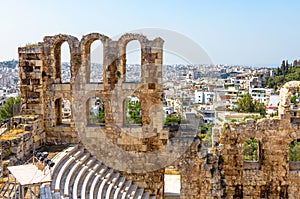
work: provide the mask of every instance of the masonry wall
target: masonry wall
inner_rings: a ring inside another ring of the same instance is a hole
[[[30,135],[38,146],[44,142],[55,144],[64,142],[81,144],[99,159],[106,160],[105,164],[117,170],[121,171],[141,187],[155,195],[159,198],[163,198],[164,182],[164,165],[159,158],[166,160],[171,156],[167,147],[176,146],[172,152],[172,156],[180,158],[175,162],[167,162],[179,169],[181,176],[181,199],[203,198],[299,198],[300,194],[299,163],[289,161],[289,144],[293,141],[300,138],[300,131],[295,122],[298,118],[292,118],[289,114],[289,101],[292,92],[299,91],[300,82],[292,82],[285,85],[281,92],[280,119],[264,119],[257,122],[250,119],[243,123],[231,123],[214,130],[213,143],[215,143],[210,153],[196,139],[188,151],[185,145],[176,145],[180,142],[172,141],[170,132],[162,127],[162,103],[163,98],[162,75],[163,40],[159,38],[151,40],[140,34],[125,34],[116,41],[96,32],[83,36],[81,40],[69,35],[45,36],[43,42],[19,48],[19,61],[21,84],[22,108],[23,118],[27,114],[39,116],[38,135]],[[141,46],[141,64],[142,73],[141,82],[134,83],[125,81],[126,71],[126,45],[133,40],[139,41]],[[104,71],[102,83],[90,83],[90,69],[91,44],[99,39],[103,43],[104,55]],[[124,101],[129,95],[134,95],[140,99],[142,106],[142,125],[126,125],[124,114]],[[87,101],[92,97],[98,97],[102,99],[105,105],[105,125],[90,126],[86,118],[89,113],[87,109]],[[61,46],[65,41],[69,44],[71,59],[71,77],[70,82],[63,83],[61,76]],[[255,162],[244,161],[243,152],[243,143],[250,138],[255,138],[260,142],[259,161]],[[68,99],[72,105],[72,115],[69,124],[62,124],[60,108],[62,98]],[[180,138],[186,143],[191,144],[190,140],[196,135],[187,128],[186,132],[177,133],[186,136]],[[145,154],[160,151],[160,155],[146,157]],[[12,150],[20,152],[18,147]]]
[[[266,119],[256,122],[250,119],[243,123],[234,123],[224,126],[224,131],[221,137],[220,143],[224,144],[224,149],[221,156],[224,160],[223,170],[226,181],[226,195],[230,198],[242,197],[247,198],[299,198],[300,188],[299,184],[300,176],[296,177],[299,170],[290,170],[291,161],[289,163],[289,146],[291,142],[299,138],[300,132],[292,126],[289,120],[270,119]],[[258,140],[260,144],[259,155],[259,160],[256,162],[245,161],[243,154],[244,151],[243,146],[244,142],[250,138],[254,138]]]
[[[19,48],[20,75],[21,79],[22,114],[32,113],[41,115],[43,129],[45,129],[47,143],[57,144],[62,142],[83,144],[93,155],[103,160],[101,146],[106,146],[104,138],[126,151],[131,152],[137,151],[141,153],[158,150],[164,147],[168,139],[168,132],[162,129],[163,120],[162,115],[162,57],[163,40],[159,38],[148,40],[144,35],[136,34],[125,34],[115,41],[104,35],[97,33],[93,33],[83,36],[81,40],[69,35],[45,36],[43,42]],[[142,73],[141,82],[134,83],[126,81],[126,45],[133,40],[137,40],[141,47],[141,67]],[[98,39],[103,45],[103,62],[104,68],[103,83],[90,83],[91,59],[91,44]],[[133,95],[138,97],[142,105],[142,125],[128,126],[124,120],[125,111],[124,104],[126,97]],[[99,97],[105,103],[105,126],[89,126],[86,118],[89,113],[86,106],[88,100],[93,97]],[[157,171],[143,177],[142,181],[138,179],[138,175],[131,175],[134,179],[153,194],[157,194],[158,198],[163,197],[163,172]],[[71,77],[69,82],[62,82],[61,66],[61,47],[64,42],[68,44],[70,51]],[[61,99],[68,99],[72,105],[72,116],[68,124],[62,124]],[[141,139],[137,136],[144,132],[151,132],[151,140],[147,136]],[[126,170],[128,176],[135,171]],[[149,182],[154,180],[156,182],[144,184],[145,181]],[[108,162],[104,162],[109,166],[114,167]],[[103,132],[102,135],[96,132]]]

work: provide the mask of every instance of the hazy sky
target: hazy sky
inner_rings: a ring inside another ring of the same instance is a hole
[[[300,59],[300,1],[282,0],[257,0],[241,1],[235,0],[208,0],[204,1],[198,0],[191,1],[177,0],[109,0],[105,1],[99,0],[92,1],[74,0],[51,0],[46,1],[30,0],[23,1],[11,0],[1,0],[0,15],[1,34],[0,43],[0,60],[17,59],[17,47],[32,43],[40,42],[45,35],[54,35],[60,33],[67,33],[78,37],[91,32],[99,32],[111,37],[132,30],[146,28],[159,28],[171,30],[182,34],[199,44],[216,64],[226,64],[279,65],[283,59]]]

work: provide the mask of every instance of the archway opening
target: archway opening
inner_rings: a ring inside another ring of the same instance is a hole
[[[125,100],[125,124],[128,125],[142,125],[142,115],[141,102],[139,98],[134,96],[128,96]]]
[[[300,139],[299,139],[297,140],[296,140],[290,143],[289,149],[290,155],[290,161],[296,162],[300,162]]]
[[[291,122],[294,123],[299,124],[300,122],[300,94],[299,92],[295,92],[291,95],[290,102],[290,114]]]
[[[103,63],[103,45],[101,41],[100,40],[96,40],[91,44],[90,51],[90,61],[89,82],[92,83],[103,83],[103,76],[104,72]]]
[[[244,155],[244,160],[247,161],[258,162],[259,160],[259,142],[254,138],[250,138],[245,141],[243,145],[244,152],[243,157]]]
[[[69,46],[67,42],[64,42],[61,46],[61,64],[60,69],[61,77],[61,83],[70,83],[71,77],[71,61],[70,63],[71,58],[70,54],[70,50]]]
[[[140,41],[135,40],[128,42],[128,44],[126,46],[126,66],[125,81],[128,82],[141,82],[141,76],[142,70],[141,71],[142,60],[141,62],[142,58],[141,46],[139,42]]]
[[[72,118],[71,103],[68,99],[64,98],[62,98],[62,110],[61,108],[62,114],[62,124],[70,124],[71,118]]]
[[[180,197],[181,189],[181,181],[182,181],[180,173],[178,169],[174,167],[170,166],[170,167],[165,168],[164,181],[164,194],[165,198],[176,198]]]
[[[97,97],[91,97],[93,98],[89,98],[86,103],[87,111],[87,125],[91,125],[91,126],[95,125],[99,125],[104,126],[105,124],[105,105],[103,100]]]
[[[64,98],[59,98],[55,100],[55,121],[56,125],[70,125],[70,122],[72,118],[71,103],[68,99]]]

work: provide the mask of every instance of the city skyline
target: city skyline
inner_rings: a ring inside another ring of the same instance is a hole
[[[240,2],[228,1],[192,1],[186,2],[178,1],[145,1],[141,2],[135,1],[92,1],[85,3],[78,1],[60,1],[42,2],[28,1],[24,2],[12,1],[2,3],[2,9],[0,13],[2,30],[0,42],[1,50],[0,61],[17,59],[17,47],[43,40],[43,36],[62,33],[74,35],[79,38],[83,35],[93,32],[101,32],[111,37],[138,29],[149,28],[155,28],[171,30],[187,37],[202,47],[211,59],[213,63],[218,64],[262,66],[273,66],[280,65],[282,59],[287,59],[291,61],[300,57],[297,47],[300,43],[297,36],[300,32],[300,28],[296,27],[299,16],[298,10],[300,3],[296,1],[263,1]],[[170,58],[166,64],[170,64],[179,62]]]

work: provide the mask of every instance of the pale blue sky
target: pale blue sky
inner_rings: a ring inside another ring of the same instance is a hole
[[[175,31],[188,37],[199,44],[207,53],[216,64],[246,64],[257,65],[280,64],[282,59],[300,59],[300,3],[296,0],[279,1],[275,0],[253,0],[249,1],[227,0],[209,0],[205,1],[197,0],[192,1],[176,0],[109,0],[105,1],[99,0],[90,1],[68,0],[54,0],[48,1],[28,0],[24,1],[10,0],[1,0],[0,15],[1,34],[0,41],[0,60],[9,60],[17,57],[17,47],[41,41],[45,35],[52,35],[60,33],[67,33],[78,37],[91,32],[100,32],[111,37],[132,30],[146,28],[160,28]]]

